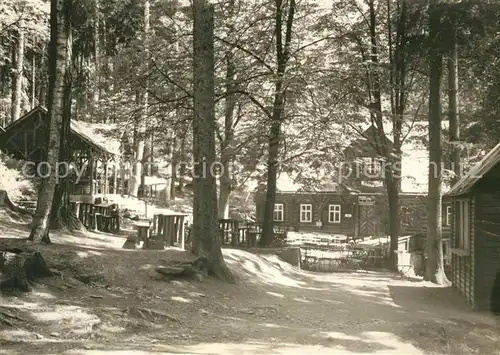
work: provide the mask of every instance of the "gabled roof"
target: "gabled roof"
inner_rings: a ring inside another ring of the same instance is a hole
[[[376,137],[380,136],[378,128],[376,127],[372,124],[363,132],[362,137],[364,139],[375,140]],[[386,136],[386,140],[388,144],[393,144],[393,142],[389,139],[388,134],[388,132],[384,130],[384,135]]]
[[[446,195],[451,196],[457,196],[465,194],[469,192],[481,178],[493,168],[500,162],[500,144],[498,144],[478,163],[452,187]]]
[[[83,121],[71,120],[70,128],[72,133],[88,143],[95,146],[101,150],[114,155],[120,155],[120,139],[105,133],[114,129],[116,125],[110,124],[91,123]]]
[[[120,155],[120,140],[114,137],[110,134],[105,134],[106,130],[109,132],[117,128],[115,124],[107,124],[91,123],[72,119],[70,123],[70,132],[89,145],[103,152],[114,155]],[[47,109],[41,106],[37,106],[17,120],[6,127],[0,134],[3,134],[16,129],[15,128],[34,115],[32,114],[40,113],[44,115],[48,113]]]
[[[374,150],[376,146],[377,138],[380,137],[379,131],[374,125],[370,125],[369,127],[362,131],[357,129],[352,132],[353,133],[349,140],[347,139],[348,143],[344,149],[344,153],[350,149],[366,149],[366,147],[372,147]],[[390,147],[393,143],[389,138],[385,131],[386,142]]]

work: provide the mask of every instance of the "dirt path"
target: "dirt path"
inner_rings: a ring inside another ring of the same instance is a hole
[[[271,256],[260,257],[240,251],[226,250],[226,258],[241,280],[238,285],[224,285],[209,279],[199,282],[167,282],[151,280],[149,265],[166,254],[141,252],[124,254],[122,250],[92,255],[66,251],[54,247],[47,252],[72,277],[47,279],[32,294],[1,299],[1,306],[9,306],[10,312],[20,318],[15,327],[4,327],[0,333],[0,354],[208,354],[312,354],[316,353],[441,354],[499,354],[500,344],[494,320],[486,315],[474,313],[449,289],[427,287],[422,283],[395,280],[391,275],[380,273],[361,273],[324,275],[301,272]],[[89,269],[94,268],[94,275],[87,275]],[[77,282],[73,275],[86,282]]]
[[[226,285],[208,278],[202,281],[180,281],[166,282],[158,279],[153,267],[167,260],[185,259],[187,255],[177,250],[163,251],[122,250],[124,238],[103,234],[87,233],[83,235],[52,235],[55,245],[38,247],[50,266],[62,271],[63,276],[46,279],[35,287],[34,293],[0,298],[0,312],[6,313],[9,324],[0,324],[0,354],[184,354],[342,354],[500,354],[499,329],[491,316],[472,312],[452,289],[432,287],[422,282],[401,281],[385,273],[356,273],[318,274],[302,272],[272,256],[260,256],[236,250],[224,250],[225,258],[239,279],[238,285]],[[0,235],[27,237],[27,229],[15,221],[0,221]]]

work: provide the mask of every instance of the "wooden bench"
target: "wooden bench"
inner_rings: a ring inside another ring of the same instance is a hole
[[[120,228],[119,219],[119,212],[117,204],[96,204],[92,205],[84,204],[84,214],[88,214],[88,216],[83,218],[82,222],[86,220],[85,226],[94,230],[113,233],[118,232]]]
[[[289,226],[285,225],[277,225],[279,226],[274,226],[273,230],[274,232],[274,243],[278,245],[283,245],[287,243],[287,236],[289,228]]]
[[[95,228],[99,231],[107,232],[110,233],[114,233],[118,232],[120,228],[119,217],[118,215],[105,215],[100,213],[96,213],[94,214],[95,222]]]
[[[237,232],[237,241],[238,245],[247,245],[248,241],[247,231],[248,231],[247,227],[245,226],[239,226]]]
[[[135,223],[135,229],[137,230],[136,239],[136,244],[138,244],[142,241],[146,243],[150,236],[151,222],[152,221],[146,220],[140,220]]]
[[[36,211],[37,203],[37,201],[31,200],[19,200],[15,203],[20,207],[33,213]]]
[[[262,232],[262,228],[260,224],[254,223],[248,223],[247,225],[247,229],[246,233],[247,237],[247,243],[248,247],[255,247],[261,236]]]
[[[239,221],[232,219],[219,219],[219,227],[221,242],[221,244],[230,244],[235,247],[238,243],[239,231]]]
[[[185,228],[186,224],[185,221],[186,215],[182,214],[158,214],[154,216],[153,221],[152,234],[157,238],[163,239],[167,246],[174,246],[177,242],[183,250],[185,247]]]

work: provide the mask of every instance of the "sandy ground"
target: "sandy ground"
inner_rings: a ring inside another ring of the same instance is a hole
[[[62,271],[64,275],[42,280],[30,294],[0,297],[0,309],[11,316],[11,325],[0,324],[0,354],[178,354],[368,354],[500,354],[500,334],[492,315],[473,312],[451,288],[441,288],[422,282],[404,281],[384,272],[321,274],[300,271],[272,256],[259,256],[239,250],[224,250],[225,258],[238,278],[237,285],[228,285],[209,278],[202,281],[159,281],[153,267],[169,260],[189,258],[179,250],[162,251],[122,250],[124,238],[105,234],[88,233],[76,235],[59,234],[51,236],[55,245],[39,247],[50,266]],[[0,222],[0,237],[25,237],[29,231],[20,221],[4,217]]]

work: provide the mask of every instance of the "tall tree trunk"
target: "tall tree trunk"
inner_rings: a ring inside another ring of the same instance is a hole
[[[137,133],[134,146],[135,146],[135,165],[132,180],[131,178],[130,185],[129,194],[133,196],[138,196],[140,184],[144,182],[143,173],[143,159],[145,148],[145,128],[148,117],[148,84],[146,78],[146,88],[143,93],[142,113],[140,118],[138,119],[136,129]],[[143,40],[145,52],[145,61],[149,60],[148,38],[150,25],[150,4],[149,0],[144,0],[144,19]]]
[[[63,125],[64,109],[64,80],[67,67],[68,49],[68,40],[71,29],[69,21],[65,14],[69,13],[70,0],[52,0],[50,21],[51,33],[49,60],[49,97],[48,104],[49,130],[46,155],[46,161],[50,170],[48,176],[42,180],[38,195],[38,201],[36,210],[29,239],[33,241],[42,241],[50,244],[49,231],[49,220],[53,202],[55,189],[58,179],[56,168],[58,163],[61,140],[61,133]]]
[[[166,188],[169,190],[168,199],[174,201],[176,197],[176,182],[178,177],[177,175],[177,171],[179,164],[179,153],[177,150],[177,138],[175,132],[172,132],[170,142],[170,153],[171,151],[170,159],[171,163],[170,170],[170,184]]]
[[[273,243],[274,235],[274,207],[276,199],[277,179],[279,164],[279,154],[281,130],[281,121],[273,119],[269,135],[267,171],[267,180],[266,197],[264,209],[264,220],[261,239],[260,240],[259,245],[263,247],[271,245]],[[279,110],[280,108],[276,102],[281,100],[281,106],[283,101],[282,94],[275,94],[275,111]],[[282,115],[277,113],[272,115],[275,116]]]
[[[229,199],[232,189],[231,164],[234,158],[234,118],[236,105],[235,86],[235,78],[236,70],[233,55],[230,49],[226,56],[226,88],[225,111],[224,137],[221,146],[221,159],[222,171],[220,172],[219,185],[218,217],[221,219],[229,219]],[[229,16],[231,21],[228,27],[229,37],[234,35],[233,13],[234,13],[235,0],[230,0]],[[231,38],[229,42],[233,42]]]
[[[384,157],[386,161],[384,167],[384,183],[387,193],[389,213],[390,255],[391,266],[392,270],[397,268],[397,255],[395,252],[398,248],[398,241],[400,230],[400,208],[399,203],[401,154],[400,150],[401,124],[402,113],[399,113],[398,106],[391,101],[393,110],[394,146],[390,149],[384,129],[381,99],[381,88],[379,70],[379,55],[377,35],[377,21],[375,4],[374,0],[368,1],[369,9],[370,55],[371,66],[368,77],[368,85],[370,92],[370,105],[372,121],[377,129],[377,135],[372,143],[375,147],[377,153]],[[399,85],[394,83],[397,72],[391,66],[390,85],[392,90]],[[392,49],[390,47],[391,59],[395,62],[390,64],[397,66],[398,62],[397,55],[395,60],[392,57]],[[392,35],[389,32],[389,40],[392,48]],[[391,92],[391,100],[394,96]]]
[[[459,180],[461,172],[461,166],[460,148],[458,145],[460,140],[459,121],[458,96],[458,49],[456,37],[456,29],[453,30],[452,45],[452,50],[447,60],[448,74],[449,98],[449,140],[451,144],[451,166],[454,176],[451,181],[452,186]]]
[[[23,79],[24,55],[25,38],[24,20],[21,18],[18,23],[18,37],[15,67],[13,78],[13,85],[11,115],[11,121],[13,122],[19,119],[21,115],[21,105],[22,99]]]
[[[140,185],[141,185],[143,189],[142,194],[143,192],[143,197],[146,197],[146,193],[149,191],[146,189],[146,176],[150,176],[150,156],[152,152],[151,140],[149,139],[144,139],[144,151],[142,159],[142,168],[141,181]],[[145,134],[145,138],[149,137],[150,139],[150,135],[148,131]]]
[[[193,48],[194,64],[193,79],[194,95],[193,143],[194,171],[193,185],[194,189],[193,210],[193,253],[207,256],[209,272],[220,279],[230,282],[234,282],[233,276],[225,263],[221,249],[217,218],[217,205],[216,178],[209,172],[216,160],[215,143],[215,126],[214,41],[213,33],[214,27],[214,6],[208,4],[206,0],[195,0],[193,8],[194,16],[193,32],[194,36]]]
[[[390,162],[389,168],[386,172],[385,181],[388,195],[389,213],[389,227],[391,258],[391,268],[397,269],[398,260],[397,255],[394,251],[398,249],[398,243],[401,225],[400,206],[400,202],[402,162],[402,127],[406,110],[407,90],[406,85],[407,67],[404,53],[406,49],[405,45],[408,41],[406,28],[408,11],[408,5],[407,0],[402,0],[397,2],[397,9],[398,11],[395,41],[393,42],[391,20],[392,13],[391,6],[391,0],[387,0],[388,18],[388,29],[389,51],[390,69],[391,107],[393,135],[393,147],[392,151],[388,150],[386,159]],[[374,13],[373,5],[370,10]]]
[[[94,85],[92,95],[92,105],[93,115],[100,118],[99,111],[100,88],[101,88],[100,82],[101,78],[101,56],[100,33],[100,0],[95,0],[94,25]]]
[[[11,87],[10,83],[11,77],[10,68],[5,65],[0,67],[0,97],[2,98],[11,97],[10,94]],[[4,127],[10,122],[11,114],[10,106],[6,104],[2,104],[0,107],[0,127]],[[0,40],[0,46],[5,47],[6,45],[6,40],[3,36]],[[7,103],[7,100],[4,101]]]
[[[219,185],[218,213],[218,219],[229,219],[229,199],[232,191],[231,180],[230,175],[229,177],[231,166],[230,161],[225,160],[227,161],[221,162],[223,171],[221,173]]]
[[[283,82],[290,54],[290,47],[296,4],[295,0],[291,0],[288,9],[288,14],[285,25],[285,40],[283,43],[283,13],[284,5],[282,0],[275,0],[276,11],[275,16],[275,24],[277,67],[275,83],[275,90],[272,115],[268,142],[267,183],[266,200],[264,210],[264,216],[262,234],[259,244],[262,246],[268,246],[273,243],[274,233],[274,206],[276,199],[277,176],[279,165],[279,155],[281,135],[281,127],[284,117],[284,99],[286,92]]]
[[[42,69],[44,70],[40,70],[40,86],[38,100],[39,105],[42,106],[46,107],[47,105],[47,94],[46,89],[48,85],[48,82],[46,74],[46,70]],[[48,54],[46,53],[47,51],[46,45],[44,44],[42,52],[41,63],[41,68],[45,68],[47,64],[47,58]]]
[[[391,263],[390,267],[396,271],[398,263],[396,251],[398,250],[398,243],[400,231],[400,211],[399,194],[401,187],[401,183],[400,176],[396,176],[400,173],[393,168],[391,164],[398,164],[394,159],[391,163],[388,172],[386,169],[386,186],[388,199],[389,213],[389,224],[390,246],[391,253],[390,258]]]
[[[164,191],[164,201],[168,203],[171,199],[172,191],[172,185],[175,189],[174,177],[175,173],[174,157],[175,141],[174,143],[175,137],[175,132],[172,130],[169,134],[168,139],[168,143],[166,147],[167,152],[166,155],[166,160],[169,161],[169,168],[170,172],[168,174],[167,182]]]
[[[12,116],[13,104],[15,84],[15,74],[16,52],[16,46],[12,46],[10,55],[11,57],[11,62],[13,63],[14,67],[10,69],[10,84],[8,88],[8,98],[10,99],[9,114],[9,123],[13,122],[12,121]]]
[[[33,109],[36,105],[36,91],[37,87],[36,83],[37,79],[36,72],[36,56],[35,45],[36,43],[34,39],[33,41],[33,50],[32,65],[31,82],[32,80],[31,93],[31,109]]]
[[[429,73],[429,151],[428,202],[427,248],[426,280],[430,281],[434,283],[443,284],[447,283],[447,279],[444,272],[442,242],[442,200],[441,191],[442,175],[441,156],[442,152],[441,131],[441,96],[440,87],[443,69],[443,55],[441,51],[439,40],[440,28],[440,18],[437,9],[440,0],[431,0],[429,11],[429,19],[430,23],[429,32],[430,42],[431,46],[429,54],[429,62],[430,64]]]
[[[60,167],[59,174],[60,177],[57,182],[55,189],[49,224],[51,229],[69,228],[70,230],[79,229],[83,226],[71,209],[69,196],[70,194],[70,173],[67,169],[72,159],[72,153],[70,141],[70,128],[72,112],[73,82],[72,61],[75,59],[72,55],[72,48],[73,44],[71,32],[69,32],[67,43],[67,63],[64,82],[62,127],[60,135],[59,162],[63,162],[64,166]]]
[[[176,165],[179,166],[178,172],[176,169],[176,180],[178,180],[178,190],[181,195],[184,191],[185,180],[186,172],[185,160],[186,156],[186,141],[187,129],[184,134],[184,137],[182,137],[181,142],[179,153],[176,159]],[[175,198],[174,193],[172,196],[173,200]],[[175,193],[175,186],[173,186],[173,190]],[[180,162],[179,159],[183,159]]]

